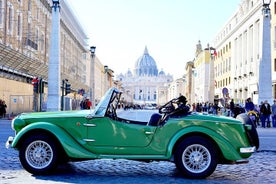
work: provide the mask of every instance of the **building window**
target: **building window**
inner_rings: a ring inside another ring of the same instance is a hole
[[[229,57],[229,72],[231,69],[231,57]]]
[[[41,9],[37,8],[36,17],[39,21],[40,18],[40,10]]]
[[[273,97],[271,97],[275,99],[276,97],[276,85],[274,85],[272,86],[273,90]]]
[[[31,38],[32,35],[31,30],[31,23],[28,23],[28,26],[27,31],[28,29],[27,37],[30,38]]]
[[[31,11],[31,5],[32,7],[31,1],[33,0],[28,0],[28,11]]]
[[[38,43],[39,37],[39,31],[40,30],[36,29],[35,38],[35,42]]]
[[[13,11],[12,6],[9,6],[8,11],[8,29],[10,33],[12,32],[12,28],[13,24],[12,25],[13,17]]]
[[[274,14],[276,14],[276,2],[274,2]]]
[[[4,1],[0,0],[0,28],[3,22],[3,2]]]
[[[18,19],[17,22],[17,36],[20,37],[21,35],[21,17],[19,14],[17,18]]]
[[[276,59],[274,59],[274,72],[276,72]]]

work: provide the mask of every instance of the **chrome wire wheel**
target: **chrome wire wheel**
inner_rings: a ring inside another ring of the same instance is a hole
[[[211,155],[208,149],[202,145],[200,144],[192,144],[185,149],[182,155],[182,162],[184,166],[189,172],[194,173],[201,173],[208,169],[211,163],[212,157],[211,159]]]
[[[49,166],[52,162],[54,155],[54,153],[51,146],[46,142],[41,140],[38,140],[34,141],[28,145],[25,151],[25,158],[27,163],[32,167],[36,169],[43,169]]]

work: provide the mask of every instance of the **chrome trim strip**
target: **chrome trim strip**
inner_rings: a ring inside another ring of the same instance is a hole
[[[147,135],[151,135],[155,133],[153,132],[152,132],[146,131],[145,134]]]
[[[95,140],[93,139],[83,139],[83,141],[88,142],[95,142]]]
[[[89,127],[96,127],[96,124],[83,123],[85,124],[82,125]]]

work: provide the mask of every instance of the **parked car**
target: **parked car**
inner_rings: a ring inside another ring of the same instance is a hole
[[[28,172],[38,175],[47,174],[55,171],[59,163],[64,162],[107,158],[112,159],[127,159],[143,161],[173,161],[184,177],[193,178],[205,178],[212,174],[215,170],[218,164],[248,163],[249,158],[259,145],[259,140],[256,130],[251,121],[246,114],[239,115],[238,119],[190,112],[184,96],[173,99],[166,104],[160,107],[158,111],[154,112],[148,121],[140,121],[129,118],[120,118],[117,114],[116,108],[120,100],[121,92],[114,88],[110,88],[97,106],[92,110],[69,111],[34,113],[24,113],[16,117],[12,122],[12,127],[15,132],[15,137],[8,137],[7,145],[19,150],[19,158],[22,165]],[[144,113],[140,109],[139,113]]]

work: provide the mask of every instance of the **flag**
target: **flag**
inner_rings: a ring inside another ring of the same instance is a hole
[[[214,49],[214,54],[213,54],[216,58],[217,54],[216,49],[215,51]]]

